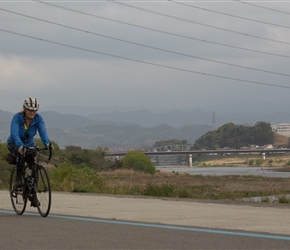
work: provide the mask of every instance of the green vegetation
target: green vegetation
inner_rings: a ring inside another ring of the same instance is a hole
[[[74,146],[68,146],[62,151],[55,142],[53,142],[54,146],[53,158],[47,167],[51,180],[52,190],[57,191],[82,192],[91,192],[100,193],[111,192],[105,190],[105,179],[98,174],[99,171],[112,171],[115,169],[130,169],[133,171],[137,171],[148,173],[152,175],[156,173],[156,169],[148,157],[144,153],[131,151],[120,161],[114,161],[106,159],[105,155],[108,149],[99,147],[95,150],[89,150]],[[7,145],[6,143],[0,143],[0,188],[8,188],[9,182],[10,172],[13,166],[8,164],[5,159],[8,152]],[[45,162],[48,158],[48,152],[45,151],[38,154],[40,162]],[[42,146],[40,140],[36,140],[37,145]]]
[[[252,159],[250,161],[249,159],[249,164],[251,167],[254,163],[254,160]]]
[[[257,166],[261,166],[263,162],[263,160],[261,159],[256,159],[256,164]]]
[[[132,169],[138,171],[142,171],[148,173],[153,174],[157,171],[156,170],[154,166],[150,160],[144,153],[131,151],[132,152],[128,152],[125,157],[124,157],[122,166],[123,168]]]
[[[278,197],[278,202],[281,203],[290,203],[290,201],[289,197],[288,197],[284,194],[280,195]]]
[[[270,124],[265,122],[256,122],[255,126],[245,125],[236,125],[233,123],[228,123],[220,127],[216,130],[208,132],[202,136],[195,142],[194,147],[196,149],[202,149],[200,148],[208,149],[212,149],[223,148],[227,147],[236,149],[240,148],[244,146],[273,144],[274,140],[274,134]]]
[[[63,162],[60,166],[49,171],[50,173],[51,184],[52,190],[64,191],[81,192],[101,193],[104,188],[104,184],[103,179],[99,176],[95,170],[86,166],[78,167],[74,167],[68,162]]]
[[[184,145],[188,144],[187,140],[182,140],[172,139],[170,140],[166,140],[156,141],[153,146],[153,148],[156,148],[169,145]]]
[[[110,193],[126,195],[140,195],[160,197],[188,198],[192,199],[225,200],[237,201],[243,199],[250,199],[253,197],[262,197],[262,202],[269,202],[271,197],[277,197],[276,200],[281,203],[283,199],[279,198],[283,193],[286,198],[290,190],[290,185],[289,180],[282,178],[278,183],[276,179],[253,176],[222,176],[218,177],[214,176],[189,175],[176,172],[168,173],[157,173],[153,176],[145,173],[129,172],[129,170],[119,170],[112,173],[105,172],[99,174],[104,177],[106,184],[105,193]]]

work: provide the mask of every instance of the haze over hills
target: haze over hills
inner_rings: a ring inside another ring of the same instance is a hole
[[[159,115],[168,116],[167,121],[176,120],[175,114],[182,113],[183,117],[193,115],[197,115],[197,117],[190,117],[196,121],[200,120],[199,125],[204,123],[211,125],[213,124],[213,111],[215,114],[216,125],[219,126],[231,121],[238,124],[253,123],[266,119],[266,121],[272,124],[283,122],[290,122],[289,109],[289,102],[281,100],[278,102],[273,102],[270,100],[258,101],[229,103],[214,105],[207,105],[206,99],[204,103],[197,107],[177,108],[176,109],[170,108],[162,108],[157,106],[153,108],[134,106],[108,106],[88,107],[73,105],[75,106],[63,105],[56,105],[44,107],[41,107],[41,111],[55,111],[64,114],[76,114],[88,117],[95,117],[96,120],[98,116],[102,119],[110,115],[110,119],[114,119],[114,115],[120,116],[128,114],[126,118],[130,115],[134,115],[138,112],[150,113],[158,117]],[[146,125],[136,122],[136,117],[134,116],[129,119],[142,126]],[[154,123],[156,125],[167,122],[163,120],[158,122],[158,124]],[[189,124],[192,124],[191,119]]]
[[[107,108],[105,113],[103,108],[98,109],[94,107],[95,113],[89,113],[94,109],[86,110],[84,107],[72,107],[76,113],[72,113],[40,110],[46,122],[48,131],[52,140],[56,141],[61,148],[70,145],[75,145],[84,148],[93,149],[99,146],[104,147],[106,146],[114,148],[132,148],[151,147],[156,141],[161,140],[177,139],[186,140],[192,144],[202,135],[208,131],[229,122],[237,124],[254,124],[259,121],[263,121],[275,124],[290,121],[290,112],[257,113],[241,112],[224,114],[214,111],[197,110],[177,111],[151,111],[142,109],[138,110],[132,110],[125,109],[113,110],[113,107]],[[6,141],[9,131],[10,123],[13,113],[0,110],[0,141]],[[55,106],[55,110],[61,110],[65,107]],[[82,111],[83,115],[77,113]],[[66,111],[69,112],[68,107]]]
[[[50,111],[52,110],[64,114],[76,114],[81,115],[96,121],[107,121],[131,123],[146,127],[150,127],[165,123],[174,127],[180,127],[185,125],[204,124],[211,126],[218,127],[226,123],[231,122],[238,124],[254,124],[259,121],[264,121],[273,124],[286,122],[290,122],[290,114],[287,102],[282,101],[278,103],[266,100],[263,102],[243,102],[223,104],[224,105],[208,106],[204,105],[200,107],[189,107],[186,109],[173,110],[156,107],[152,109],[139,107],[114,106],[108,107],[88,107],[76,106],[56,105],[42,108],[41,111]]]

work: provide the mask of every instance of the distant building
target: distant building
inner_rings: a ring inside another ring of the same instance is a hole
[[[288,137],[290,137],[290,123],[279,123],[281,124],[272,125],[271,128],[272,126],[272,131],[275,132],[276,132],[281,135]]]

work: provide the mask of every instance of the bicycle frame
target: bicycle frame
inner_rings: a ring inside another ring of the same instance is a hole
[[[28,188],[29,189],[24,191],[26,191],[28,196],[27,198],[32,198],[28,195],[32,196],[33,194],[33,188],[34,190],[37,184],[37,174],[36,170],[39,162],[37,156],[37,151],[43,150],[47,150],[47,148],[31,147],[25,147],[24,149],[24,153],[22,159],[22,166],[23,164],[22,174],[24,182],[26,189]],[[52,156],[48,157],[51,158],[51,157]]]
[[[39,164],[37,156],[37,152],[43,150],[47,150],[51,148],[44,147],[46,148],[34,147],[25,147],[24,152],[22,158],[22,176],[24,184],[23,186],[19,187],[14,184],[14,176],[16,172],[16,166],[12,171],[10,181],[10,195],[13,208],[15,212],[19,215],[23,214],[25,210],[26,206],[27,200],[31,200],[31,206],[37,207],[38,211],[42,217],[46,217],[50,211],[51,201],[51,192],[49,178],[47,172],[43,166]],[[50,149],[49,161],[51,159],[52,153]]]

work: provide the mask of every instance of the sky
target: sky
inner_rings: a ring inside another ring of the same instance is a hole
[[[217,1],[131,0],[51,1],[24,1],[0,1],[0,109],[16,113],[21,109],[24,98],[35,97],[40,103],[40,108],[47,109],[61,106],[90,108],[115,107],[126,107],[132,109],[165,110],[192,110],[204,107],[214,109],[219,106],[227,107],[232,112],[247,103],[255,103],[262,110],[267,110],[271,105],[278,111],[290,107],[290,73],[289,69],[290,55],[290,1]]]

